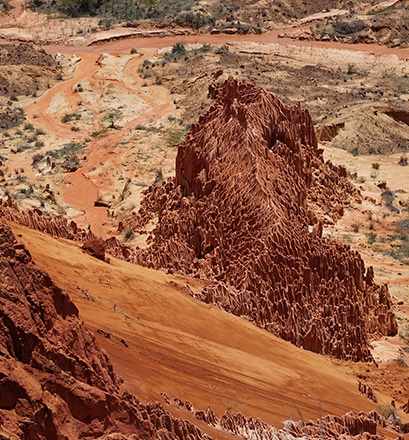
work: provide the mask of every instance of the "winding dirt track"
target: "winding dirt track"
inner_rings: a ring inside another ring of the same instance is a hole
[[[96,128],[103,128],[101,124],[102,105],[99,97],[103,95],[103,89],[106,84],[114,82],[117,89],[121,89],[126,94],[134,94],[141,103],[141,111],[136,111],[128,118],[127,122],[114,130],[109,130],[106,134],[91,141],[88,145],[86,155],[86,160],[78,170],[68,175],[63,181],[60,188],[63,202],[75,210],[75,219],[81,227],[92,226],[93,232],[102,237],[107,238],[107,226],[113,221],[108,217],[106,208],[94,207],[94,202],[99,199],[100,191],[111,186],[112,182],[109,173],[101,173],[97,176],[90,176],[89,173],[108,163],[111,173],[121,167],[115,154],[115,147],[129,130],[137,124],[147,124],[151,121],[160,118],[174,106],[171,100],[165,101],[166,93],[161,93],[160,87],[150,87],[150,94],[140,88],[142,79],[137,75],[137,71],[147,56],[151,56],[155,52],[148,49],[142,54],[129,58],[119,72],[109,73],[103,73],[105,63],[100,59],[105,50],[99,47],[100,51],[84,52],[80,49],[75,51],[75,56],[80,58],[73,73],[71,78],[57,84],[40,97],[37,101],[26,108],[26,112],[28,119],[51,134],[60,141],[64,139],[68,142],[81,143],[85,138],[92,139],[92,131]],[[94,115],[94,121],[90,126],[77,132],[72,131],[70,125],[61,122],[61,118],[69,107],[73,113],[78,106],[78,95],[75,91],[76,86],[82,82],[89,83],[93,91],[92,99],[83,101],[81,106],[90,108]],[[63,114],[58,108],[54,102],[57,98],[64,101],[65,105]],[[119,53],[115,53],[114,57],[120,57]]]
[[[88,144],[86,155],[87,159],[77,171],[68,175],[61,185],[60,189],[63,202],[73,208],[72,215],[81,227],[91,226],[93,231],[99,236],[106,237],[112,229],[113,222],[105,208],[95,207],[93,203],[100,198],[101,192],[112,186],[112,172],[121,167],[115,154],[115,147],[129,130],[137,124],[145,124],[149,121],[161,119],[166,113],[176,111],[171,97],[165,89],[159,86],[152,86],[141,90],[142,80],[138,75],[138,69],[147,57],[152,57],[158,49],[171,46],[182,39],[185,44],[193,43],[228,44],[234,46],[257,45],[247,50],[266,50],[281,53],[285,56],[303,58],[316,63],[325,61],[328,57],[328,51],[333,50],[331,54],[339,62],[347,63],[349,59],[355,60],[365,54],[371,57],[377,57],[388,62],[392,59],[404,66],[409,57],[409,49],[391,49],[383,46],[371,45],[350,45],[333,43],[298,41],[279,38],[279,31],[257,35],[198,35],[176,36],[161,38],[156,37],[148,38],[133,37],[117,39],[113,33],[112,40],[94,41],[91,45],[74,47],[57,45],[44,47],[51,54],[63,53],[80,57],[71,78],[57,84],[26,109],[28,117],[36,126],[40,126],[57,139],[65,139],[69,142],[80,142],[90,137],[90,132],[96,127],[100,128],[101,100],[97,97],[101,95],[104,85],[115,82],[115,86],[133,95],[142,103],[143,111],[136,110],[131,118],[118,129],[109,131],[107,135],[93,140]],[[75,110],[79,96],[74,93],[76,84],[89,81],[94,91],[93,100],[81,104],[89,107],[94,113],[93,126],[76,133],[60,121],[62,114],[51,108],[54,99],[59,96]],[[118,63],[118,71],[113,74],[104,72],[104,63],[97,61],[107,53],[117,58],[128,57],[127,63]],[[103,163],[108,169],[97,176],[89,174],[93,170],[98,169]],[[130,57],[128,52],[135,47],[142,55]]]

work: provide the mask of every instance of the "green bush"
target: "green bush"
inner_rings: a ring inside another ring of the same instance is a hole
[[[186,54],[186,49],[185,45],[181,42],[177,42],[172,48],[172,50],[171,55],[177,58],[182,56]]]

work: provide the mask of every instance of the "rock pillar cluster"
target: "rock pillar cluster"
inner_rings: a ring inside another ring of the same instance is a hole
[[[371,337],[396,334],[397,324],[391,309],[391,300],[386,286],[374,284],[372,268],[365,269],[362,258],[348,246],[322,236],[324,212],[333,217],[342,215],[344,207],[360,196],[347,179],[345,169],[323,161],[323,152],[318,146],[311,118],[307,110],[299,106],[290,107],[262,88],[228,78],[215,104],[192,128],[187,139],[178,149],[175,179],[148,189],[139,213],[121,224],[139,231],[150,218],[158,217],[158,225],[151,235],[151,245],[148,249],[126,252],[127,259],[149,266],[205,278],[214,282],[195,296],[208,303],[217,304],[235,315],[243,316],[278,336],[308,350],[354,361],[372,359],[368,348]]]

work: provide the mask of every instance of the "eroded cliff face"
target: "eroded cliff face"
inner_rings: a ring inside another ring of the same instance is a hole
[[[80,229],[74,221],[69,222],[66,218],[44,215],[41,210],[37,209],[20,212],[17,205],[9,195],[8,198],[4,200],[0,200],[0,218],[3,217],[11,221],[38,231],[46,233],[52,236],[82,242],[93,240],[97,238],[91,230]]]
[[[173,418],[158,402],[144,406],[128,392],[121,393],[119,387],[122,380],[116,375],[106,354],[99,349],[93,336],[85,327],[79,318],[77,309],[66,294],[54,284],[47,274],[36,267],[24,245],[16,240],[8,226],[0,222],[0,433],[3,438],[45,439],[108,438],[111,433],[115,433],[115,438],[203,438],[201,431],[191,423]]]
[[[215,104],[192,128],[187,140],[178,150],[175,179],[149,189],[139,213],[121,224],[121,228],[130,227],[136,231],[141,230],[148,221],[156,217],[159,223],[150,238],[151,244],[148,249],[132,251],[111,243],[110,252],[147,266],[206,278],[215,281],[195,296],[208,303],[214,303],[235,314],[252,320],[259,326],[305,349],[354,361],[371,359],[368,346],[371,336],[396,333],[397,325],[391,310],[391,300],[386,286],[374,284],[372,267],[366,270],[361,256],[345,245],[322,237],[322,218],[329,214],[333,219],[342,215],[343,207],[359,195],[348,182],[345,170],[324,162],[308,111],[299,107],[289,107],[262,88],[228,78]]]

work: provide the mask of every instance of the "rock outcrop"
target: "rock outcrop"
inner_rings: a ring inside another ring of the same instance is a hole
[[[43,214],[41,210],[37,209],[26,211],[19,211],[16,203],[9,196],[7,200],[0,200],[0,218],[3,217],[6,219],[38,231],[46,233],[55,237],[63,238],[75,241],[84,242],[98,239],[91,230],[80,229],[74,221],[69,222],[66,218],[50,216]]]
[[[66,294],[54,284],[47,274],[36,267],[24,245],[15,239],[9,227],[0,222],[0,433],[2,438],[23,438],[32,440],[88,438],[114,438],[118,439],[165,438],[179,439],[196,438],[209,438],[190,422],[173,418],[159,403],[144,405],[128,392],[120,393],[121,380],[114,372],[107,355],[99,349],[93,336],[85,327],[79,318],[77,309]]]
[[[385,437],[376,434],[378,425],[385,426],[387,421],[374,411],[368,414],[364,413],[357,414],[349,413],[342,416],[338,416],[328,415],[317,420],[310,421],[306,422],[302,420],[298,422],[289,421],[285,423],[284,429],[278,430],[259,419],[247,418],[239,413],[235,415],[231,411],[227,411],[220,419],[220,426],[225,430],[235,435],[245,439],[262,438],[283,439],[292,438],[302,438],[349,439],[362,439],[381,440]]]
[[[376,403],[378,402],[378,400],[371,386],[364,383],[359,380],[358,383],[358,388],[359,392],[365,396],[370,400]]]
[[[105,261],[105,244],[104,240],[100,239],[94,239],[85,241],[81,248],[90,255],[102,261]]]
[[[392,429],[396,428],[382,416],[375,411],[368,413],[361,412],[357,414],[350,412],[342,416],[331,415],[327,415],[317,420],[304,421],[304,420],[295,421],[291,420],[284,422],[284,427],[280,429],[270,425],[258,418],[247,417],[240,413],[235,414],[228,408],[219,419],[209,405],[205,411],[195,410],[190,406],[185,405],[188,410],[192,412],[197,419],[203,421],[208,425],[227,432],[235,437],[246,439],[271,439],[276,440],[317,438],[351,440],[353,439],[370,440],[383,440],[385,436],[377,434],[379,427],[388,427]]]
[[[359,195],[347,180],[345,169],[324,162],[322,152],[318,147],[313,125],[308,111],[300,107],[290,107],[262,88],[228,78],[214,106],[193,125],[187,139],[178,149],[175,178],[148,190],[139,213],[121,223],[121,227],[139,231],[151,219],[158,217],[158,223],[150,238],[151,245],[148,249],[131,251],[123,247],[107,246],[112,253],[140,264],[204,278],[214,282],[195,296],[205,302],[216,304],[236,315],[245,317],[278,336],[308,350],[350,360],[370,360],[369,341],[372,336],[396,334],[397,328],[387,287],[374,284],[372,268],[366,270],[360,255],[348,246],[322,236],[323,224],[342,215],[344,207]]]

